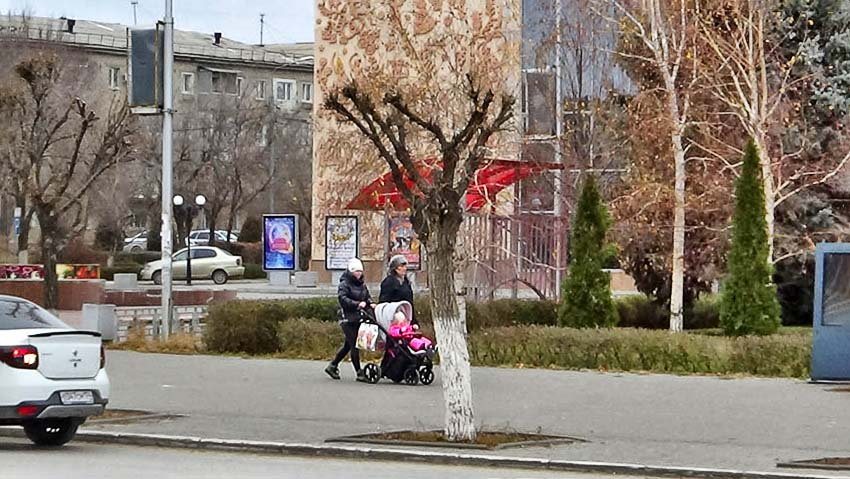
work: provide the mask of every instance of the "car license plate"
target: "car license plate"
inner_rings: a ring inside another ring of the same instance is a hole
[[[60,396],[61,402],[66,405],[85,404],[94,404],[94,399],[92,391],[61,391]]]

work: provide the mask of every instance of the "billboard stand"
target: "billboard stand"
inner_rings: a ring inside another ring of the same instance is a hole
[[[292,284],[291,275],[290,271],[269,271],[269,282],[271,286],[289,286]]]
[[[342,275],[347,269],[348,261],[353,258],[358,258],[360,251],[359,238],[360,234],[359,225],[359,220],[357,216],[338,216],[330,215],[325,217],[325,269],[331,272],[331,285],[338,285]]]
[[[276,286],[288,286],[292,284],[292,272],[296,270],[298,265],[299,236],[298,231],[298,215],[263,215],[263,269],[268,273],[270,284]]]

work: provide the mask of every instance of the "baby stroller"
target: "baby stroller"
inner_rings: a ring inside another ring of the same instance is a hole
[[[410,385],[424,384],[429,385],[434,381],[433,360],[436,350],[431,341],[409,325],[412,315],[412,306],[406,301],[378,304],[373,315],[369,312],[363,311],[363,322],[376,325],[385,339],[384,354],[381,364],[369,363],[364,366],[364,371],[367,381],[372,384],[376,383],[382,378],[387,378],[396,383],[404,383]],[[402,313],[407,326],[392,323],[397,313]]]

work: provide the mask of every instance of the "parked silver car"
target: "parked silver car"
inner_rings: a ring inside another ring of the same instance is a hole
[[[184,238],[184,244],[188,245],[191,240],[191,246],[196,246],[209,245],[210,241],[210,237],[209,230],[193,230],[188,238]],[[216,230],[215,233],[217,243],[227,243],[227,231],[223,230]],[[234,232],[230,234],[230,242],[233,243],[238,242],[238,234]]]
[[[211,279],[217,284],[225,284],[229,278],[244,276],[245,270],[241,256],[233,256],[229,252],[215,247],[203,246],[191,247],[192,279]],[[187,260],[189,252],[189,248],[184,248],[175,253],[172,258],[173,279],[186,279],[187,269]],[[161,271],[162,267],[162,260],[157,260],[146,264],[140,274],[140,280],[151,280],[158,285],[162,283]]]
[[[131,253],[141,253],[147,250],[147,231],[143,231],[135,235],[124,239],[124,245],[122,249],[124,252]]]

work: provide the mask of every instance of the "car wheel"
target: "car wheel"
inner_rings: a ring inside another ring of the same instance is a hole
[[[212,278],[215,284],[220,285],[224,284],[228,281],[228,276],[226,272],[222,270],[217,270],[212,274]]]
[[[143,252],[143,249],[139,246],[138,245],[131,247],[131,248],[130,252],[134,254],[139,254]]]
[[[61,446],[73,439],[77,431],[79,424],[78,420],[70,418],[37,420],[24,424],[24,430],[27,437],[37,446],[56,447]]]
[[[157,271],[153,273],[152,278],[153,282],[157,285],[161,285],[162,283],[162,275],[161,271]]]

